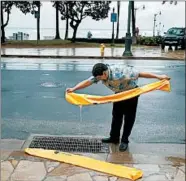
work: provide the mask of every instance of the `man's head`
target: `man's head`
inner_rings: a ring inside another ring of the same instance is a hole
[[[107,65],[106,65],[102,63],[98,63],[94,65],[92,71],[92,75],[98,79],[99,80],[107,80],[108,76],[108,69]]]

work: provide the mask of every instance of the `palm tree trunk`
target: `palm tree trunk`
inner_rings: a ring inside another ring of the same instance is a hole
[[[67,17],[66,20],[66,27],[65,36],[65,40],[69,39],[68,38],[68,30],[69,24],[69,20],[68,16],[65,17]],[[69,15],[68,14],[68,2],[66,5],[66,15]]]
[[[55,39],[60,39],[59,30],[59,1],[56,1],[56,34]]]
[[[116,38],[117,40],[119,37],[119,24],[120,10],[120,1],[117,1],[117,12],[118,16],[117,25]]]

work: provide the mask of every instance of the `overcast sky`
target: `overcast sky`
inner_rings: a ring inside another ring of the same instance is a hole
[[[137,21],[136,25],[141,29],[146,29],[151,30],[153,27],[153,18],[155,13],[162,12],[162,16],[157,16],[157,23],[161,22],[165,26],[164,31],[171,27],[177,26],[178,27],[185,27],[185,2],[180,2],[176,5],[172,4],[172,6],[168,1],[166,4],[162,5],[161,1],[158,2],[135,2],[135,7],[139,7],[145,4],[145,10],[139,9],[137,12]],[[29,14],[25,15],[15,8],[13,8],[7,28],[13,27],[26,28],[36,28],[36,20],[33,15]],[[43,2],[41,9],[41,28],[55,28],[55,10],[52,6],[52,2]],[[84,19],[79,28],[92,29],[111,29],[112,25],[110,22],[110,15],[111,11],[109,12],[109,16],[106,20],[101,20],[97,22],[88,18]],[[127,18],[128,6],[128,2],[121,2],[120,27],[122,29],[127,29]],[[65,29],[65,21],[60,21],[60,27]],[[117,8],[116,2],[111,2],[111,8],[113,7]]]

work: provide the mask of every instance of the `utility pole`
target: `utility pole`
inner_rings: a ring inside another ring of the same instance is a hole
[[[157,14],[154,14],[154,19],[153,32],[153,38],[155,35],[155,30],[156,22],[156,18]]]
[[[120,9],[120,1],[117,1],[117,17],[118,17],[117,21],[117,25],[116,38],[117,40],[119,37],[119,23]]]
[[[112,21],[112,45],[114,45],[114,22],[116,21]],[[115,12],[115,8],[113,8],[113,15]]]

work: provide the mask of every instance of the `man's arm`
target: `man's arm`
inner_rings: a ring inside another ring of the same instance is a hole
[[[75,86],[73,88],[69,88],[66,90],[68,93],[73,92],[77,90],[85,88],[91,85],[92,85],[92,81],[90,80],[85,80],[79,83]]]
[[[161,80],[166,79],[167,80],[171,80],[169,79],[171,78],[166,75],[159,75],[151,73],[145,72],[140,72],[139,75],[139,77],[146,78],[155,78]]]

